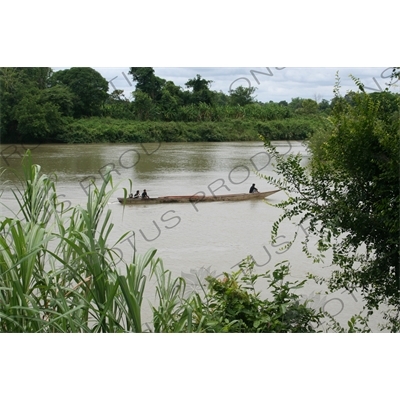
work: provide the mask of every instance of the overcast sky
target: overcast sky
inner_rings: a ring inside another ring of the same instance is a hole
[[[222,67],[210,68],[198,67],[177,68],[153,67],[156,75],[164,79],[173,81],[177,85],[185,89],[185,82],[199,74],[203,78],[212,81],[211,90],[228,92],[230,88],[234,89],[239,86],[252,86],[256,88],[256,99],[263,102],[273,101],[278,102],[284,100],[289,101],[293,98],[297,97],[314,99],[318,101],[325,99],[330,100],[333,96],[333,90],[336,72],[339,72],[341,83],[341,91],[343,95],[349,90],[355,90],[356,87],[349,75],[357,77],[363,82],[368,92],[383,90],[389,81],[391,69],[387,67],[362,68],[324,67],[303,68],[297,67],[240,67],[228,68]],[[135,87],[130,75],[128,75],[129,67],[114,68],[94,67],[109,83],[110,92],[116,89],[124,90],[125,95],[129,98]],[[54,70],[65,69],[53,67]]]

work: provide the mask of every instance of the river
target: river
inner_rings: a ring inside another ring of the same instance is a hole
[[[246,193],[253,182],[260,191],[275,189],[256,174],[273,175],[273,162],[264,149],[262,142],[232,142],[226,143],[163,143],[139,144],[42,145],[31,147],[34,162],[41,165],[44,173],[57,176],[58,195],[68,205],[85,204],[90,179],[100,183],[107,167],[112,168],[113,182],[119,184],[114,200],[109,204],[115,226],[112,239],[116,240],[127,231],[133,231],[120,248],[126,260],[133,255],[133,242],[138,252],[143,253],[150,248],[156,248],[167,269],[171,270],[174,276],[182,276],[187,280],[189,290],[199,290],[197,275],[202,281],[208,273],[216,276],[233,270],[249,254],[255,260],[257,271],[264,272],[272,269],[278,263],[287,259],[291,265],[291,279],[303,280],[308,272],[325,277],[329,276],[332,268],[329,264],[315,264],[303,254],[301,242],[307,236],[307,226],[301,226],[295,243],[287,250],[282,250],[282,246],[292,239],[296,228],[291,222],[283,223],[278,242],[273,246],[270,241],[271,225],[280,217],[280,210],[273,206],[286,197],[282,191],[269,197],[267,202],[261,200],[191,204],[162,204],[122,207],[115,197],[123,195],[123,188],[130,190],[129,181],[133,191],[146,189],[150,197],[170,195],[192,195],[198,192],[207,194]],[[361,310],[362,302],[360,297],[340,291],[328,294],[321,293],[321,286],[309,282],[302,291],[302,295],[313,299],[315,307],[322,306],[344,324],[353,315]],[[1,166],[7,168],[1,178],[3,190],[1,212],[6,215],[11,210],[16,211],[16,203],[10,190],[13,185],[19,184],[11,169],[20,169],[22,155],[26,149],[18,145],[1,145]],[[273,142],[282,154],[301,153],[306,164],[308,154],[302,142]],[[378,317],[372,321],[371,327],[377,331]]]

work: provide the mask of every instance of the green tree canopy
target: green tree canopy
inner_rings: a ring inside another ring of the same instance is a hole
[[[130,67],[128,74],[132,75],[132,79],[136,84],[136,91],[140,90],[149,96],[153,100],[158,101],[161,97],[161,92],[164,85],[166,81],[163,79],[156,76],[153,67]]]
[[[289,107],[294,111],[295,111],[303,106],[302,105],[303,99],[299,97],[295,97],[297,98],[292,98],[290,104],[289,102]]]
[[[134,98],[133,108],[136,115],[139,120],[153,120],[157,112],[157,107],[155,103],[150,96],[146,93],[140,90],[136,90],[133,94]]]
[[[318,109],[323,112],[329,112],[330,108],[330,102],[328,100],[324,99],[322,99],[320,103],[318,105]]]
[[[254,94],[257,88],[255,87],[246,87],[240,86],[235,89],[230,91],[230,103],[233,105],[238,105],[242,106],[253,103],[255,99],[255,98]]]
[[[301,107],[297,108],[295,112],[299,114],[305,115],[309,115],[316,114],[318,111],[318,104],[315,100],[309,99],[303,99],[301,103]]]
[[[190,102],[196,104],[200,103],[211,104],[213,100],[213,93],[210,89],[211,82],[213,81],[204,79],[197,73],[196,77],[188,80],[185,85],[187,88],[192,89],[190,98]]]
[[[25,81],[32,83],[39,89],[46,89],[49,85],[50,78],[53,72],[52,68],[46,67],[22,67],[24,68],[19,68],[25,76]]]
[[[40,91],[35,94],[27,94],[18,104],[14,110],[14,114],[15,118],[18,122],[18,131],[22,140],[41,139],[49,139],[57,134],[62,132],[66,121],[63,117],[56,104],[46,100]]]
[[[319,252],[316,256],[317,260],[329,249],[333,251],[332,262],[336,268],[329,281],[331,290],[345,288],[351,291],[360,290],[370,311],[384,303],[395,308],[395,316],[391,320],[391,330],[400,329],[400,321],[397,314],[400,309],[400,252],[399,248],[400,226],[400,187],[399,183],[400,159],[400,95],[388,92],[368,94],[362,90],[352,93],[351,98],[340,96],[338,84],[335,89],[335,100],[330,122],[330,128],[319,138],[317,147],[311,138],[310,148],[314,157],[308,167],[301,166],[301,156],[282,157],[269,142],[265,144],[275,158],[279,179],[266,178],[289,193],[289,199],[278,205],[284,210],[282,219],[274,225],[273,234],[277,238],[279,222],[286,218],[300,217],[300,223],[307,221],[310,227],[309,232],[318,238],[317,245]],[[311,250],[306,246],[311,236],[307,236],[305,251],[311,256]]]
[[[54,138],[56,134],[62,132],[67,122],[65,118],[71,114],[73,95],[68,88],[60,87],[49,87],[52,73],[51,68],[45,67],[41,68],[0,68],[0,78],[1,136],[4,141],[13,142],[49,139]]]
[[[72,116],[74,108],[74,95],[72,91],[67,87],[63,85],[59,85],[50,87],[45,90],[41,91],[42,99],[46,102],[52,103],[56,105],[59,109],[62,115],[67,116]]]
[[[57,71],[52,75],[51,80],[52,86],[59,85],[61,84],[67,86],[75,96],[74,101],[74,117],[80,118],[86,116],[101,116],[104,104],[108,97],[108,81],[100,75],[96,70],[86,67],[75,67],[69,69]]]
[[[181,96],[180,88],[176,86],[171,82],[168,82],[162,90],[161,97],[159,103],[159,108],[161,112],[163,119],[167,121],[172,121],[178,117],[180,105],[181,107],[183,103]]]
[[[0,68],[0,113],[1,111],[0,125],[1,139],[3,140],[9,138],[9,139],[17,141],[17,130],[18,122],[15,118],[14,113],[14,108],[23,97],[24,87],[22,80],[22,72],[17,68]]]

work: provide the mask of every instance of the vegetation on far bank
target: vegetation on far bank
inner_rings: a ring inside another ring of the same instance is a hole
[[[109,84],[98,72],[91,68],[72,68],[55,72],[48,68],[0,68],[0,140],[6,143],[37,142],[58,143],[126,142],[183,141],[222,141],[259,140],[259,135],[267,139],[278,140],[288,139],[304,140],[326,124],[326,117],[330,114],[333,103],[325,99],[319,102],[311,99],[293,98],[290,102],[282,101],[278,103],[256,101],[255,87],[245,88],[240,86],[227,94],[211,90],[212,82],[204,79],[199,75],[187,81],[184,88],[156,76],[152,67],[131,67],[129,73],[136,88],[128,100],[120,89],[108,94]]]
[[[152,142],[218,142],[241,141],[255,141],[260,140],[260,136],[267,137],[271,140],[304,140],[326,124],[326,121],[303,118],[263,122],[240,120],[230,120],[218,122],[211,121],[199,122],[134,121],[107,117],[93,117],[84,119],[75,120],[68,125],[63,133],[57,136],[58,141],[66,143],[95,143],[108,142],[122,143],[133,142],[137,143]]]

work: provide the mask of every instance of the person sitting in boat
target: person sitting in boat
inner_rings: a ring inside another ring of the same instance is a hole
[[[249,193],[259,193],[258,189],[256,188],[254,183],[253,183],[249,191]]]
[[[149,199],[149,197],[147,193],[146,189],[145,189],[142,194],[142,199]]]
[[[138,189],[133,197],[134,198],[136,199],[140,197],[140,193]]]
[[[132,197],[133,199],[133,194],[131,192],[129,195],[130,200]]]

